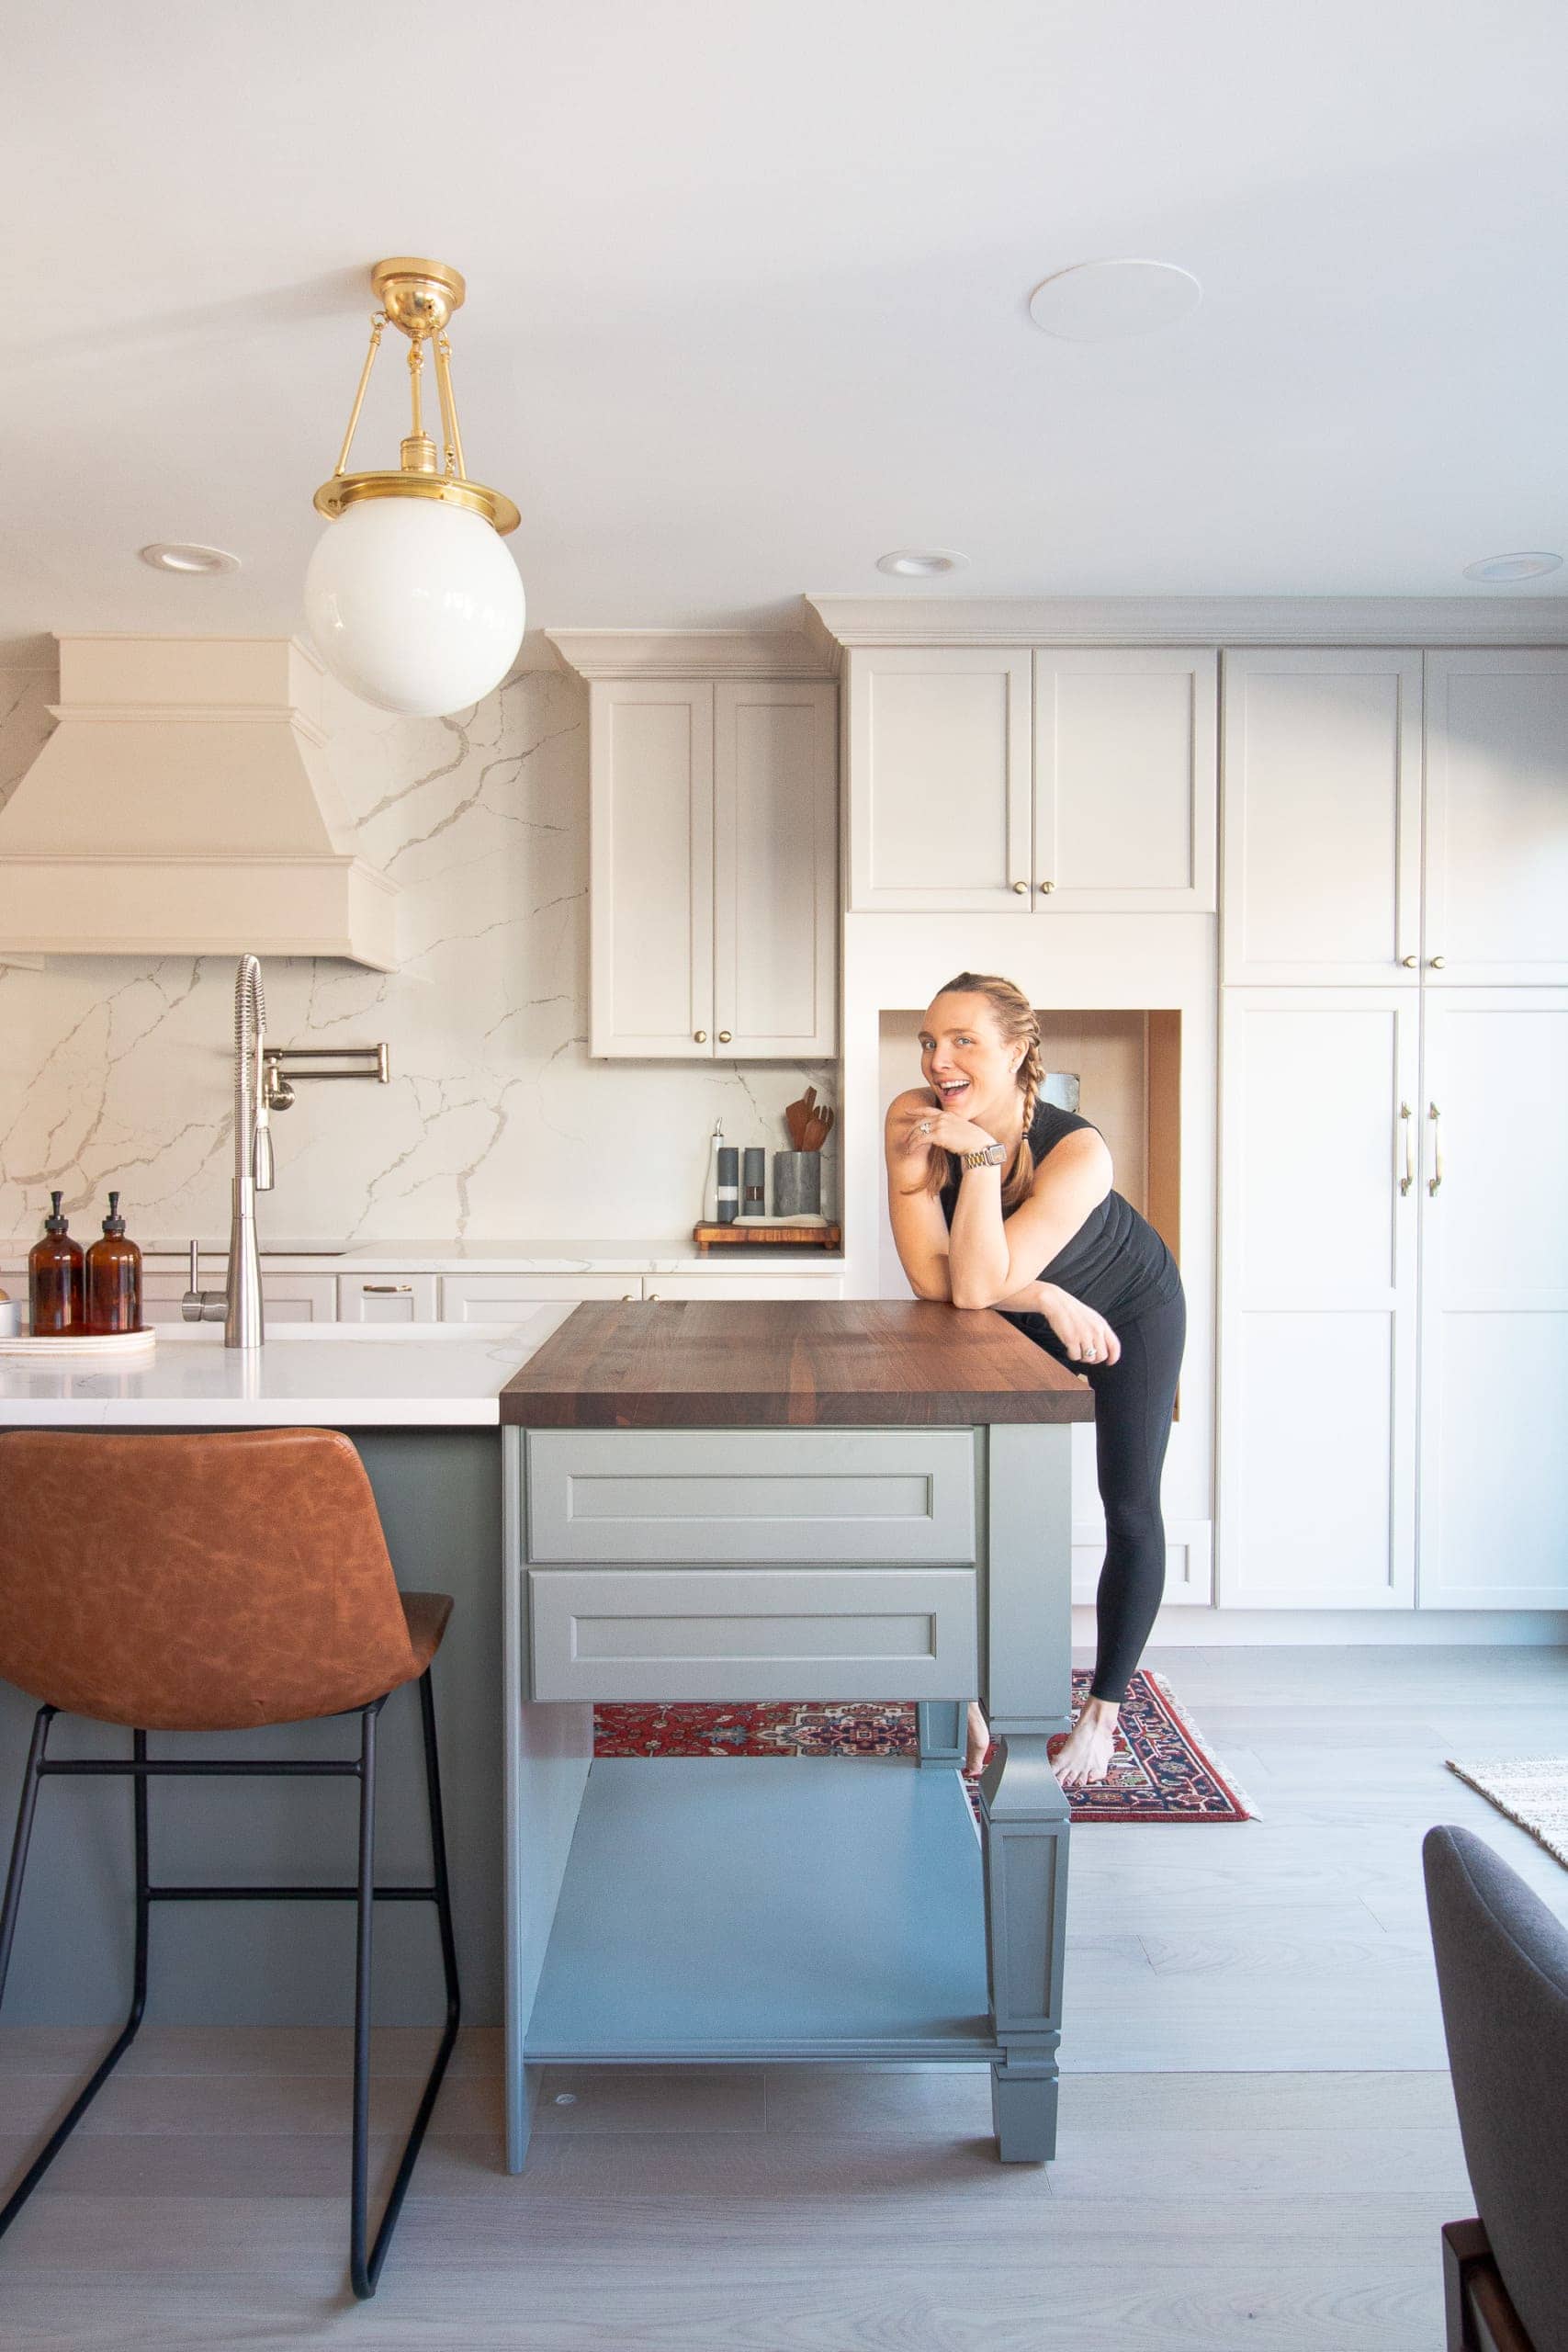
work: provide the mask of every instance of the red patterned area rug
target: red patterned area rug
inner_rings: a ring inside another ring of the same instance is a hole
[[[915,1707],[909,1703],[739,1702],[728,1705],[660,1703],[600,1705],[595,1712],[596,1757],[871,1756],[914,1754],[917,1744]],[[1239,1822],[1256,1817],[1233,1779],[1210,1755],[1162,1676],[1144,1669],[1134,1676],[1119,1718],[1115,1753],[1108,1781],[1072,1797],[1073,1820],[1119,1822]],[[1075,1706],[1086,1695],[1090,1676],[1080,1670],[1072,1676]]]

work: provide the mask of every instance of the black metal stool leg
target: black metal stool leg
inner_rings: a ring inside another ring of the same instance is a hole
[[[367,2261],[368,2174],[368,2145],[376,1775],[376,1728],[378,1704],[363,1710],[358,1852],[352,2144],[350,2271],[355,2294],[363,2300],[374,2293],[376,2281]]]
[[[4,2235],[137,2033],[144,2012],[147,1986],[150,1903],[149,1893],[148,1808],[146,1778],[138,1774],[133,1781],[135,1869],[135,1950],[132,2003],[125,2024],[114,2043],[0,2211],[0,2236]],[[45,1706],[36,1719],[24,1784],[0,1924],[0,1997],[3,1994],[14,1938],[20,1894],[49,1727],[57,1710]],[[146,1733],[133,1732],[133,1756],[139,1764],[146,1761]]]
[[[460,2020],[460,1996],[444,1826],[433,1690],[428,1668],[419,1684],[433,1860],[433,1889],[439,1922],[446,1999],[445,2030],[396,2173],[367,2262],[364,2256],[366,2227],[365,2185],[367,2168],[370,1985],[368,1917],[373,1879],[366,1841],[364,1790],[361,1820],[361,1970],[356,1990],[354,2200],[351,2218],[351,2274],[355,2294],[363,2299],[373,2296],[457,2037]],[[371,1728],[366,1751],[369,1763],[368,1783],[373,1805],[374,1734]]]

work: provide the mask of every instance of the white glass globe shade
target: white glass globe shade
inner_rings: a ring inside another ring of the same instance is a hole
[[[502,682],[517,654],[525,628],[525,593],[515,563],[493,527],[476,513],[433,499],[396,495],[358,502],[330,522],[310,560],[304,585],[309,632],[328,668],[352,692],[379,707],[412,715],[445,715],[475,704]]]

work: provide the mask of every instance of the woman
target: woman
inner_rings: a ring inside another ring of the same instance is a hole
[[[1043,1075],[1038,1021],[1025,996],[1007,979],[964,972],[948,983],[930,1006],[919,1036],[925,1087],[899,1094],[888,1108],[886,1135],[892,1231],[903,1267],[917,1295],[964,1308],[998,1307],[1057,1361],[1083,1369],[1095,1393],[1098,1478],[1106,1515],[1107,1548],[1097,1595],[1098,1652],[1090,1690],[1055,1768],[1064,1789],[1090,1785],[1107,1777],[1120,1704],[1152,1627],[1163,1590],[1165,1543],[1159,1487],[1185,1338],[1185,1301],[1176,1263],[1157,1234],[1111,1186],[1111,1155],[1090,1122],[1038,1100]],[[966,1770],[977,1770],[989,1741],[983,1712],[970,1705]]]

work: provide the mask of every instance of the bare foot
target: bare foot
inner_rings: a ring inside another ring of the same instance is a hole
[[[1053,1769],[1063,1790],[1091,1786],[1107,1779],[1113,1750],[1119,1705],[1090,1697],[1086,1699],[1064,1747],[1053,1759]]]
[[[966,1752],[964,1769],[966,1775],[973,1776],[980,1772],[991,1742],[989,1730],[979,1702],[970,1702],[967,1713]]]

